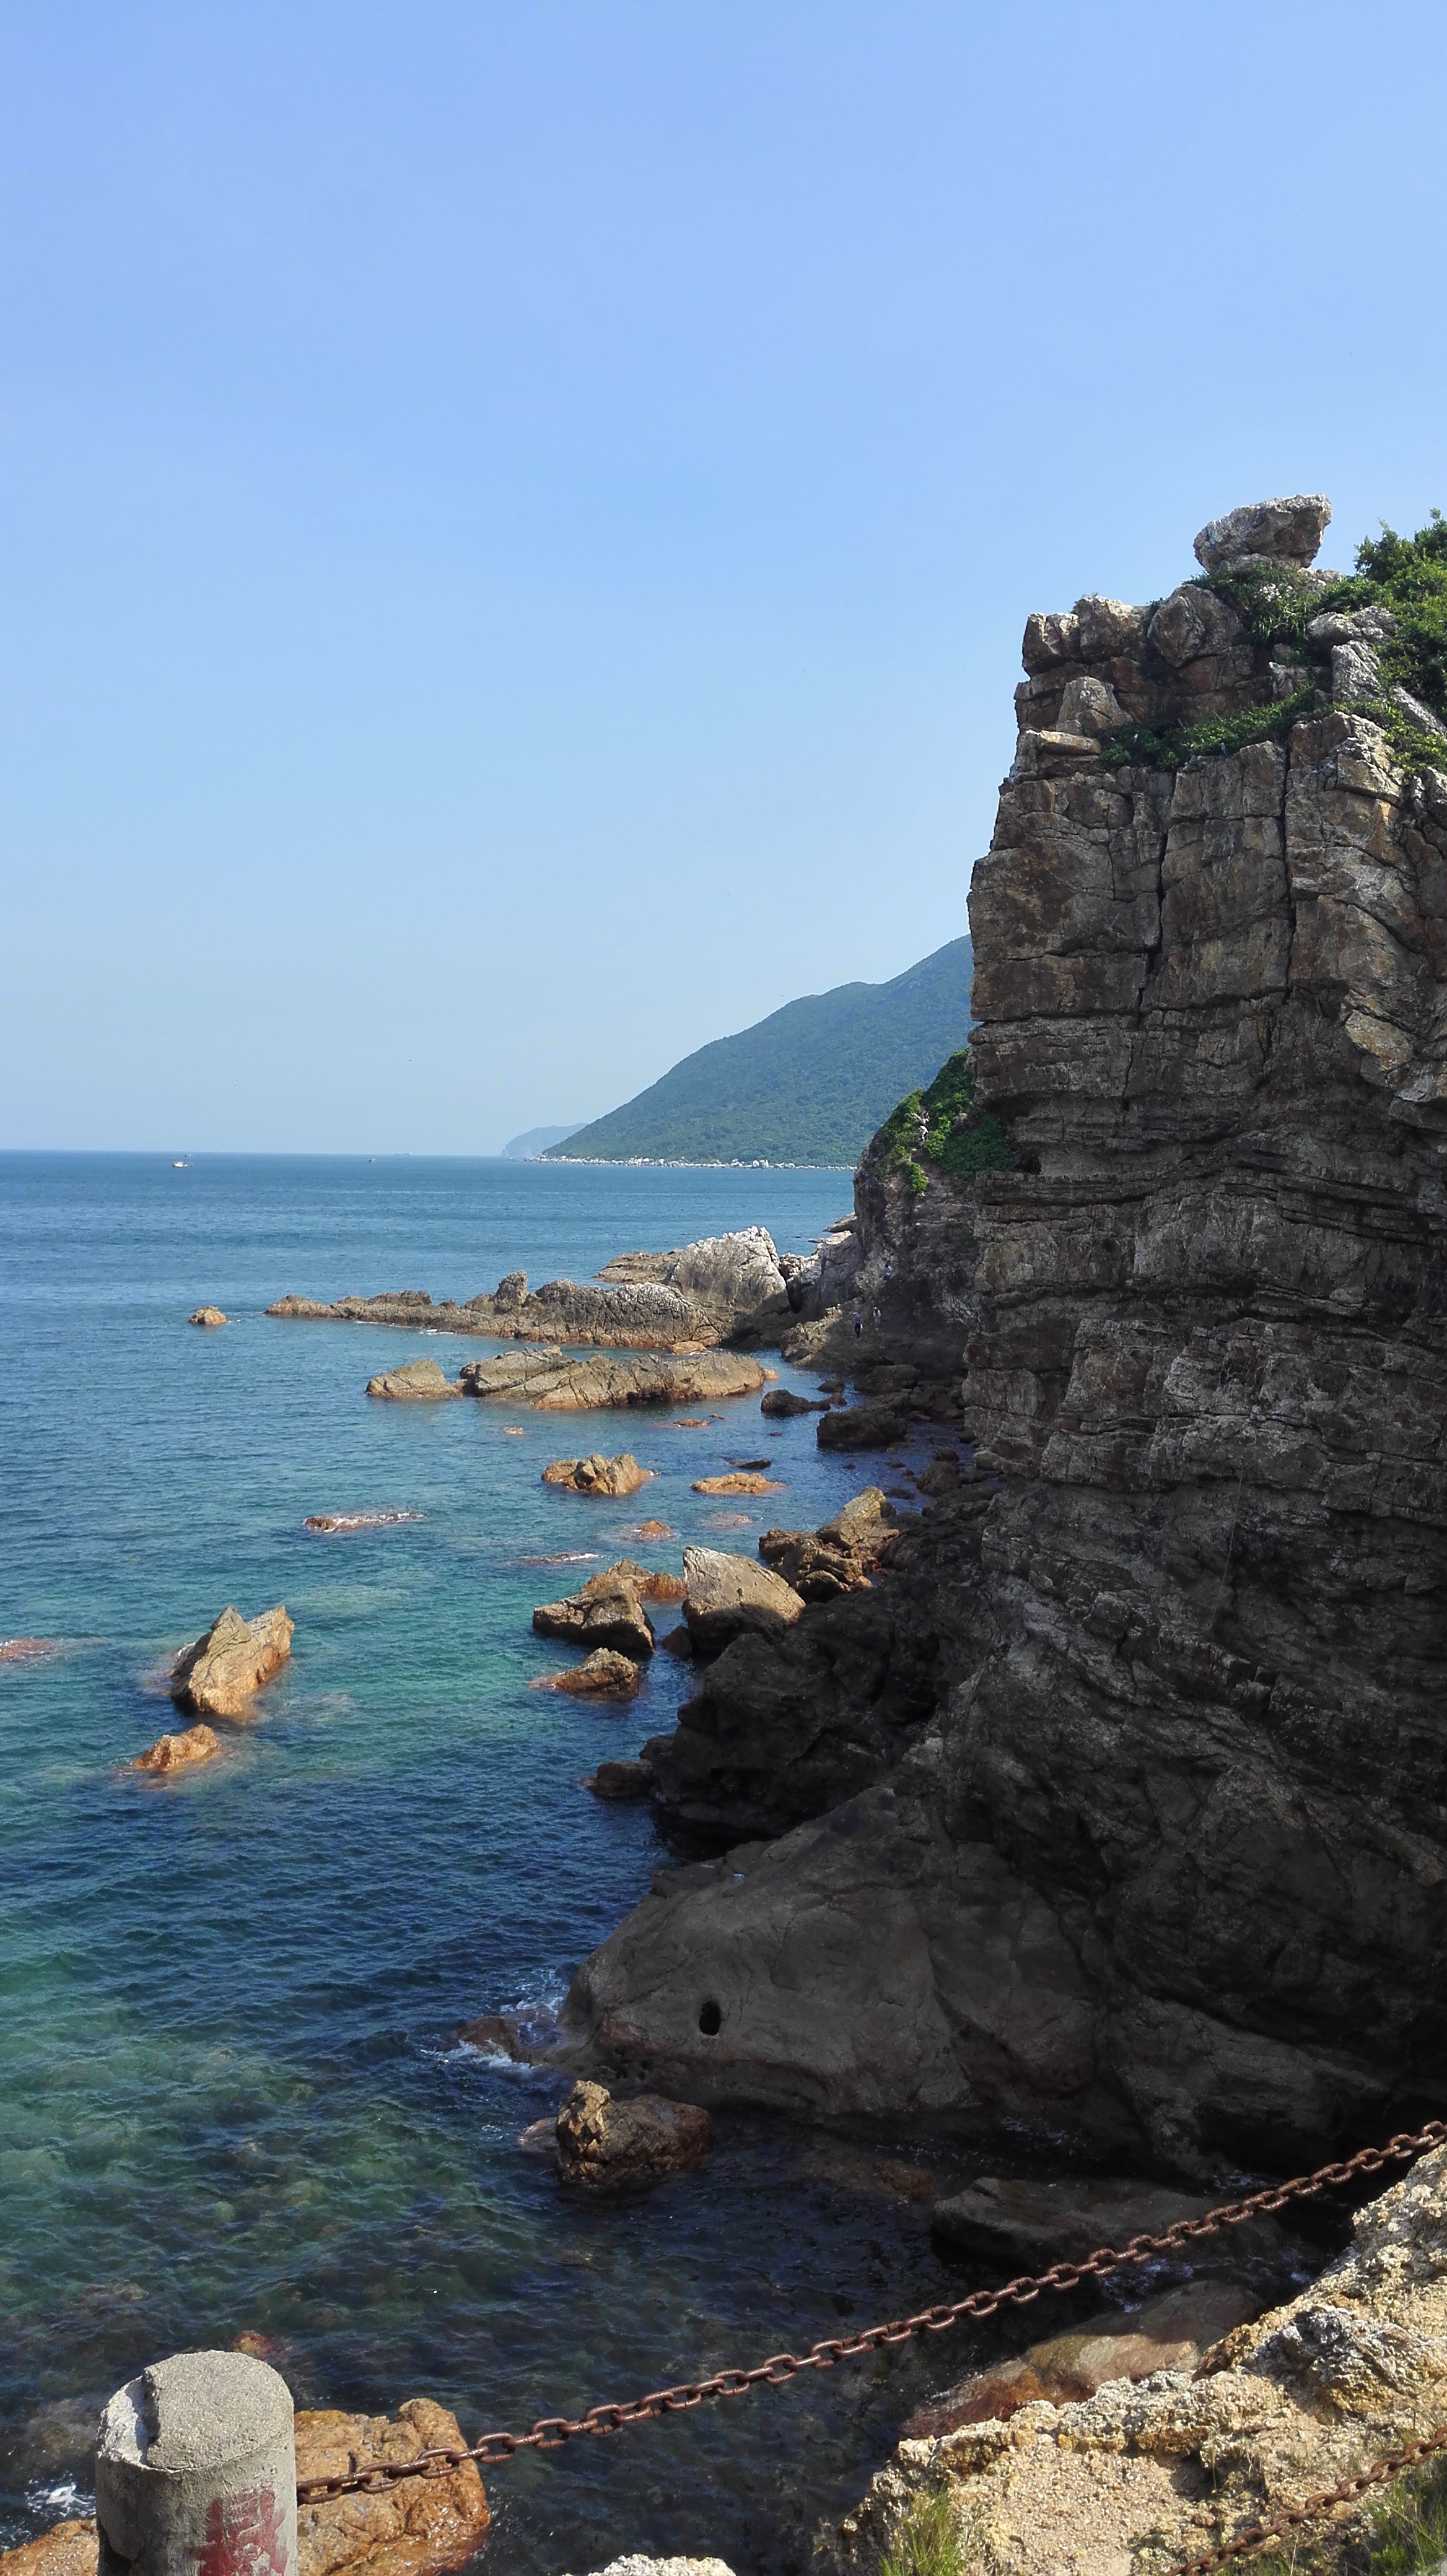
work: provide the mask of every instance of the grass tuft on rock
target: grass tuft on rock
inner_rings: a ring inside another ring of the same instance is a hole
[[[897,2525],[890,2543],[878,2561],[878,2576],[966,2576],[966,2563],[949,2494],[944,2488],[916,2496]]]
[[[1442,2459],[1393,2485],[1363,2523],[1306,2530],[1288,2544],[1278,2544],[1247,2563],[1265,2576],[1423,2576],[1447,2559],[1447,2460]]]
[[[1003,1129],[989,1113],[977,1108],[968,1048],[951,1055],[926,1089],[913,1091],[893,1109],[876,1136],[874,1149],[885,1172],[902,1171],[915,1195],[923,1195],[930,1185],[930,1168],[962,1186],[981,1171],[1011,1168]]]
[[[1358,546],[1353,574],[1324,586],[1291,564],[1258,561],[1201,575],[1194,584],[1230,602],[1253,641],[1279,648],[1279,655],[1294,661],[1309,643],[1307,629],[1320,614],[1377,606],[1389,610],[1398,625],[1395,638],[1374,648],[1387,688],[1402,689],[1447,723],[1447,518],[1434,508],[1426,525],[1409,539],[1383,524],[1381,535]],[[1193,727],[1144,726],[1123,728],[1102,746],[1103,766],[1177,769],[1196,757],[1231,753],[1256,740],[1283,739],[1294,723],[1316,711],[1321,701],[1305,679],[1292,696]],[[1384,731],[1394,756],[1409,775],[1447,766],[1447,746],[1388,698],[1353,708]]]

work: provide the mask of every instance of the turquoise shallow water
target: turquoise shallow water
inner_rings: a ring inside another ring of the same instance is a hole
[[[685,1538],[750,1548],[762,1519],[815,1524],[864,1481],[857,1465],[820,1459],[808,1418],[771,1440],[751,1397],[702,1433],[635,1416],[542,1417],[489,1406],[383,1407],[362,1392],[372,1370],[432,1350],[450,1364],[487,1346],[265,1318],[273,1297],[411,1286],[467,1297],[509,1271],[588,1277],[611,1252],[765,1221],[783,1248],[803,1250],[849,1200],[843,1174],[566,1170],[476,1162],[306,1160],[0,1156],[0,1632],[66,1641],[49,1660],[0,1666],[0,2538],[37,2528],[84,2479],[84,2428],[109,2390],[161,2351],[265,2334],[299,2401],[389,2407],[417,2392],[454,2404],[470,2433],[682,2378],[946,2294],[917,2209],[869,2196],[783,2125],[726,2121],[710,2168],[627,2206],[578,2203],[515,2143],[561,2089],[452,2045],[460,2018],[562,1992],[572,1967],[627,1911],[666,1852],[645,1810],[601,1807],[576,1785],[602,1754],[631,1753],[687,1693],[687,1668],[658,1657],[644,1700],[609,1716],[526,1685],[563,1658],[530,1634],[530,1608],[582,1574],[525,1559],[626,1549],[628,1524],[657,1515]],[[938,2363],[904,2359],[495,2472],[493,2567],[582,2572],[629,2546],[719,2551],[741,2571],[802,2566],[817,2517],[850,2502]],[[232,1600],[247,1614],[281,1599],[297,1622],[293,1658],[255,1725],[194,1779],[142,1786],[117,1772],[171,1721],[157,1684],[168,1654]],[[549,1456],[626,1444],[659,1474],[631,1504],[592,1504],[539,1483]],[[730,1532],[690,1480],[768,1445],[789,1488]],[[316,1540],[300,1528],[309,1512],[378,1508],[422,1515],[383,1531]],[[221,1333],[186,1326],[203,1300],[232,1318]]]

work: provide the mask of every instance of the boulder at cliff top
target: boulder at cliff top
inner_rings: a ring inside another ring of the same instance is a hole
[[[228,1319],[221,1309],[213,1305],[206,1305],[195,1310],[188,1319],[191,1325],[204,1328],[214,1328],[226,1325]]]
[[[369,1397],[408,1401],[442,1400],[458,1396],[464,1391],[459,1385],[449,1380],[441,1366],[434,1358],[428,1357],[373,1376],[367,1383],[366,1392]]]
[[[611,2188],[652,2184],[673,2172],[690,2169],[705,2159],[712,2144],[712,2125],[705,2109],[650,2094],[617,2101],[601,2084],[579,2080],[557,2115],[556,2136],[561,2168],[567,2179],[590,2186]]]
[[[542,1481],[583,1494],[604,1497],[626,1497],[638,1490],[654,1471],[643,1469],[632,1453],[621,1453],[611,1459],[598,1452],[583,1458],[554,1460],[542,1472]]]
[[[746,1631],[778,1632],[798,1620],[804,1605],[799,1595],[779,1576],[753,1560],[718,1551],[689,1547],[684,1549],[685,1619],[696,1649],[714,1654]]]
[[[1329,500],[1321,493],[1243,505],[1208,523],[1196,536],[1193,548],[1197,561],[1210,572],[1245,558],[1268,558],[1304,567],[1313,563],[1332,515]]]
[[[277,1673],[290,1655],[294,1624],[281,1605],[248,1621],[229,1605],[208,1631],[177,1657],[168,1685],[172,1699],[203,1716],[233,1718],[245,1715],[256,1692]]]
[[[533,1630],[541,1636],[560,1639],[590,1651],[603,1647],[634,1659],[650,1657],[654,1650],[654,1633],[636,1585],[625,1572],[609,1568],[589,1580],[576,1595],[536,1607],[532,1615]]]
[[[219,1751],[219,1741],[213,1729],[202,1723],[181,1732],[164,1734],[128,1767],[134,1771],[157,1776],[169,1776],[211,1759]]]

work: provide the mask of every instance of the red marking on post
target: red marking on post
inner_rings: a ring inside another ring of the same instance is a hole
[[[257,2489],[214,2500],[208,2509],[205,2542],[197,2563],[197,2576],[287,2576],[284,2515],[279,2498],[269,2490]]]

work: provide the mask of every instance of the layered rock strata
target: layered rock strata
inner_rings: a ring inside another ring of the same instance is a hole
[[[1102,2152],[1204,2178],[1242,2160],[1281,2170],[1447,2099],[1447,1728],[1440,1687],[1447,1628],[1447,769],[1408,779],[1321,636],[1296,669],[1319,687],[1317,709],[1271,738],[1170,771],[1109,765],[1110,728],[1270,717],[1280,650],[1222,593],[1189,583],[1147,609],[1098,598],[1027,625],[1019,752],[972,890],[974,1099],[998,1124],[1006,1168],[907,1183],[877,1155],[860,1172],[853,1290],[884,1343],[917,1312],[967,1357],[963,1414],[977,1457],[878,1590],[813,1606],[782,1640],[741,1639],[707,1673],[676,1734],[646,1748],[661,1798],[679,1815],[788,1839],[647,1903],[580,1974],[568,2019],[584,2050],[726,2097],[991,2123],[1022,2118]],[[1322,511],[1310,495],[1201,538],[1296,565]],[[915,1560],[918,1678],[838,1688],[859,1624],[893,1668],[913,1642],[896,1607]],[[705,2000],[724,2010],[713,2041],[698,2026]]]

